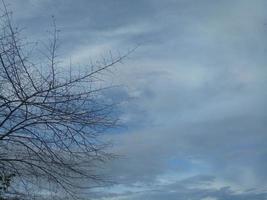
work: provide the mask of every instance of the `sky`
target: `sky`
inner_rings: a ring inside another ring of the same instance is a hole
[[[89,199],[100,200],[135,200],[139,199],[152,200],[263,200],[267,199],[267,115],[266,111],[267,89],[267,11],[267,1],[260,0],[130,0],[8,0],[8,6],[12,9],[14,22],[21,27],[27,40],[38,41],[46,38],[46,32],[51,25],[51,15],[55,17],[59,29],[62,48],[61,52],[63,63],[70,58],[73,63],[86,64],[90,59],[97,60],[110,54],[119,55],[138,46],[122,63],[116,66],[108,78],[109,83],[123,85],[106,93],[111,99],[122,101],[118,109],[123,127],[105,135],[105,139],[112,140],[114,144],[112,150],[121,157],[106,164],[104,171],[114,182],[113,186],[93,190]]]

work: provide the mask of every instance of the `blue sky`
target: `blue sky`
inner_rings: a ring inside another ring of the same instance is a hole
[[[118,133],[104,136],[114,141],[114,152],[125,157],[107,164],[105,172],[118,183],[108,188],[103,188],[92,191],[92,197],[96,200],[179,199],[204,200],[262,200],[267,199],[267,116],[266,111],[267,89],[267,39],[267,2],[263,0],[198,0],[78,0],[74,1],[68,0],[9,0],[8,4],[14,13],[14,19],[19,26],[25,28],[22,33],[30,40],[45,40],[47,31],[51,24],[51,16],[55,15],[60,32],[62,45],[61,58],[63,63],[71,57],[72,62],[86,64],[90,59],[97,60],[111,51],[116,55],[140,45],[138,49],[120,64],[114,68],[114,72],[107,77],[109,83],[124,85],[108,94],[112,98],[127,100],[120,105],[121,114],[120,118],[126,127]]]

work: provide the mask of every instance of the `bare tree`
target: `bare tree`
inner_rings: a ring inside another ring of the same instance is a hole
[[[103,181],[102,177],[98,175],[95,171],[100,164],[113,156],[105,151],[106,144],[99,141],[97,136],[104,131],[116,125],[117,119],[113,114],[114,103],[106,100],[102,94],[106,88],[96,86],[101,74],[112,66],[121,61],[127,55],[109,58],[91,65],[88,71],[78,72],[71,67],[61,67],[57,59],[58,39],[58,31],[55,25],[50,42],[46,47],[47,51],[44,55],[48,61],[45,66],[32,63],[29,56],[24,52],[27,47],[19,37],[19,32],[12,24],[11,16],[3,1],[4,11],[0,20],[1,24],[0,37],[0,171],[5,192],[9,186],[9,192],[21,193],[25,194],[26,189],[30,190],[26,197],[30,197],[34,189],[39,190],[35,195],[45,196],[49,194],[56,195],[57,190],[62,193],[74,196],[82,190],[94,185],[91,184]],[[8,177],[8,182],[3,179]],[[13,182],[10,187],[10,180]]]

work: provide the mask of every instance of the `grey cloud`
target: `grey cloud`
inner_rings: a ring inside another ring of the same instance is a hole
[[[148,190],[141,191],[137,192],[111,193],[103,193],[99,192],[94,194],[95,199],[127,199],[131,200],[140,199],[146,199],[151,200],[160,199],[179,199],[202,200],[206,200],[210,199],[214,200],[247,200],[252,199],[259,200],[263,200],[267,198],[267,193],[263,191],[261,192],[257,192],[252,189],[249,191],[235,191],[227,186],[222,187],[218,188],[213,188],[205,189],[197,186],[204,186],[210,183],[215,181],[215,178],[211,176],[196,176],[170,184],[157,186]],[[191,185],[195,185],[195,187],[188,187]]]
[[[251,188],[264,189],[267,183],[266,116],[267,83],[266,54],[266,1],[262,0],[251,1],[247,0],[228,1],[222,0],[217,1],[207,0],[202,1],[174,0],[162,1],[158,0],[134,1],[82,1],[41,1],[29,0],[22,3],[17,0],[11,0],[9,5],[15,9],[14,17],[18,23],[30,28],[25,33],[38,39],[48,27],[50,15],[56,15],[58,25],[62,30],[61,34],[64,51],[71,50],[67,56],[75,53],[76,61],[83,63],[91,56],[97,56],[103,52],[114,48],[122,51],[140,43],[143,45],[115,70],[114,82],[126,85],[123,89],[110,91],[106,96],[114,100],[129,100],[121,105],[119,113],[129,127],[117,134],[108,134],[104,136],[114,141],[114,152],[124,157],[111,163],[104,172],[126,187],[133,187],[139,183],[147,190],[136,192],[131,190],[119,195],[113,191],[107,194],[106,198],[131,199],[202,199],[233,200],[245,199],[261,200],[266,199],[266,193],[253,191],[238,193],[232,188],[237,185],[245,190]],[[176,180],[175,184],[167,184],[166,186],[156,187],[158,179],[165,176],[164,181]],[[218,179],[227,182],[221,187],[213,189],[212,184]],[[206,189],[196,188],[192,189],[191,185],[206,185]],[[96,197],[101,200],[104,194],[100,192]],[[179,179],[194,175],[199,175],[189,179]]]

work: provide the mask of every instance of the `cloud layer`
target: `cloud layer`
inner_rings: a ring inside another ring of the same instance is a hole
[[[83,64],[92,59],[100,58],[111,50],[116,54],[127,51],[137,45],[141,46],[121,65],[117,66],[110,82],[126,85],[107,94],[112,98],[129,99],[121,107],[121,119],[128,127],[117,133],[105,136],[114,141],[114,152],[125,156],[107,165],[105,172],[119,183],[109,188],[99,189],[93,192],[94,198],[103,200],[122,199],[128,200],[143,199],[159,199],[244,200],[248,199],[261,200],[267,199],[267,163],[266,106],[267,94],[266,41],[267,2],[263,0],[238,0],[234,1],[226,0],[213,1],[175,0],[162,1],[158,0],[135,1],[125,0],[101,1],[71,0],[43,1],[30,0],[24,1],[10,0],[10,6],[14,11],[14,20],[26,27],[25,33],[30,39],[45,38],[45,32],[49,27],[50,16],[55,14],[61,33],[63,60],[71,56],[73,61]]]

